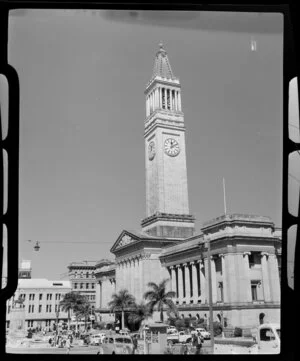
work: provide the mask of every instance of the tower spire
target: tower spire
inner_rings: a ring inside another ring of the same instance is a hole
[[[163,78],[164,79],[173,80],[177,79],[174,75],[172,71],[171,67],[166,50],[165,50],[162,42],[160,42],[159,45],[159,50],[156,54],[153,72],[151,79],[151,80],[157,77]]]

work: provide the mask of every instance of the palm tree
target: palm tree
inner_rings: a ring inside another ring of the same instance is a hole
[[[79,308],[80,307],[85,303],[87,302],[84,296],[83,296],[78,293],[74,292],[70,292],[65,294],[63,299],[64,300],[60,301],[60,306],[63,311],[68,313],[68,331],[70,328],[70,312],[73,311],[73,312],[77,312]]]
[[[134,296],[129,293],[127,289],[123,289],[118,292],[120,293],[115,293],[112,295],[112,299],[108,304],[108,305],[113,312],[120,311],[121,311],[122,315],[122,328],[124,328],[124,311],[130,307],[133,307],[135,303],[135,299]]]
[[[163,308],[165,304],[170,310],[177,313],[177,309],[175,305],[172,300],[173,297],[175,297],[175,292],[171,291],[166,292],[166,283],[170,280],[166,279],[165,279],[158,284],[151,282],[148,283],[148,287],[152,288],[152,290],[147,291],[144,295],[145,300],[149,300],[148,305],[151,313],[153,311],[156,305],[158,307],[157,308],[160,313],[160,319],[162,323],[164,319],[163,316]]]
[[[148,318],[152,316],[152,313],[148,305],[146,304],[143,301],[139,304],[135,304],[128,318],[128,321],[132,323],[140,323],[140,330],[141,330],[144,323]]]
[[[85,303],[79,304],[76,308],[76,317],[79,318],[84,317],[85,325],[85,332],[86,330],[87,320],[90,314],[91,308],[91,306],[89,302],[87,300]]]

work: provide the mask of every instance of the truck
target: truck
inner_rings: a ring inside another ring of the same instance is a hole
[[[264,323],[258,327],[257,333],[254,337],[255,340],[257,344],[257,353],[260,354],[276,354],[280,353],[281,340],[280,325],[281,324],[275,323]]]

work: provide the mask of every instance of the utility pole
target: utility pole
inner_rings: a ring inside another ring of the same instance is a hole
[[[211,268],[211,255],[210,240],[210,236],[207,235],[205,236],[206,240],[206,245],[208,265],[208,278],[209,298],[209,322],[211,338],[211,348],[213,354],[214,352],[214,337],[213,318],[213,306],[212,291],[212,287]]]

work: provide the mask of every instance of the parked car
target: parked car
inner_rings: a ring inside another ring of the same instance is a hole
[[[90,335],[90,344],[93,345],[100,345],[105,337],[106,336],[105,333],[98,333],[100,334],[96,334]]]
[[[202,339],[209,340],[211,337],[210,332],[207,331],[203,328],[196,328],[196,330],[198,333],[199,334],[204,338]]]
[[[190,343],[192,340],[192,335],[190,334],[188,334],[183,331],[178,332],[177,330],[173,332],[172,332],[167,335],[167,341],[169,344],[180,343]]]
[[[110,335],[105,337],[99,349],[99,350],[98,354],[132,354],[133,348],[133,344],[132,340],[130,336],[125,336],[118,334],[114,334],[116,335]]]

